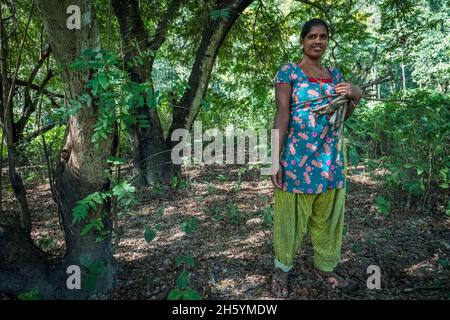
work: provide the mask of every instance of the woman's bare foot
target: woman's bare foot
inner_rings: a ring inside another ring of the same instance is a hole
[[[278,269],[274,271],[272,283],[272,293],[276,295],[278,297],[283,298],[287,297],[289,293],[288,290],[288,272],[283,272],[282,270]]]
[[[333,289],[336,288],[344,288],[350,285],[349,281],[348,281],[334,273],[335,272],[327,272],[319,270],[315,268],[314,267],[314,272],[316,276],[323,280],[327,283],[331,285]]]

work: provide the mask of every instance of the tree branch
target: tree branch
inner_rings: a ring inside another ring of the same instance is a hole
[[[57,124],[55,123],[48,124],[48,125],[33,132],[23,139],[22,142],[23,143],[29,142],[39,136],[53,129]]]
[[[157,51],[161,46],[165,40],[165,37],[167,33],[168,28],[178,12],[180,6],[182,1],[180,0],[172,0],[165,14],[161,20],[158,24],[155,33],[149,41],[149,49],[153,51]]]
[[[25,95],[24,100],[24,105],[22,115],[19,120],[15,123],[14,128],[16,135],[19,136],[21,135],[32,113],[36,110],[37,104],[42,93],[45,87],[54,75],[52,70],[48,70],[46,77],[41,84],[37,90],[36,97],[32,100],[29,92]],[[27,88],[29,88],[31,84],[27,83]]]
[[[64,99],[64,95],[62,94],[51,92],[50,90],[46,89],[42,89],[42,94],[44,94],[50,97],[59,98]],[[28,81],[27,81],[20,79],[16,79],[15,84],[15,85],[20,86],[25,86],[25,88],[28,84]],[[42,86],[31,83],[33,84],[30,84],[30,88],[34,90],[40,90]],[[13,81],[10,79],[9,79],[9,80]]]
[[[37,74],[45,61],[50,55],[51,51],[51,47],[47,46],[45,50],[41,53],[41,56],[36,65],[32,71],[28,79],[28,83],[25,90],[25,99],[30,101],[31,102],[30,88]]]
[[[216,10],[222,10],[227,9],[228,16],[210,20],[205,26],[202,32],[202,39],[200,45],[197,50],[196,57],[188,79],[189,89],[185,91],[183,96],[178,104],[185,108],[174,108],[174,112],[173,121],[166,140],[170,140],[171,135],[174,130],[180,128],[190,129],[194,120],[199,112],[202,100],[206,93],[211,73],[219,50],[222,44],[230,30],[243,11],[254,1],[252,0],[230,0],[216,6]],[[189,110],[184,109],[189,107]]]

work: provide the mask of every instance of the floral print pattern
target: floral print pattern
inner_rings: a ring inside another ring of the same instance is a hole
[[[308,78],[300,66],[296,63],[283,64],[275,75],[274,84],[287,83],[291,85],[290,111],[290,120],[285,143],[285,150],[282,155],[281,162],[283,169],[283,190],[289,192],[300,193],[317,194],[325,192],[329,189],[339,189],[345,187],[344,162],[338,159],[337,142],[337,133],[329,122],[332,114],[316,114],[313,110],[330,102],[334,97],[315,98],[320,97],[320,84],[313,78]],[[322,83],[322,89],[325,94],[335,94],[334,86],[343,80],[343,75],[337,68],[329,67],[328,69],[333,78],[329,79],[319,79]],[[340,159],[344,159],[342,147]]]

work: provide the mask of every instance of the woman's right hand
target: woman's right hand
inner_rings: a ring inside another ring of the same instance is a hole
[[[282,189],[283,182],[282,179],[282,167],[280,164],[278,170],[276,174],[271,176],[271,180],[275,187],[279,189]]]

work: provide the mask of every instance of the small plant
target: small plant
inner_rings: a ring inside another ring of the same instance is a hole
[[[269,206],[260,211],[263,217],[263,220],[264,224],[269,225],[271,225],[273,220],[273,207],[271,207]]]
[[[242,219],[241,214],[238,208],[236,208],[232,202],[228,202],[226,207],[227,211],[227,217],[229,221],[230,221],[234,224],[238,224],[240,223]]]
[[[203,196],[195,196],[194,199],[198,202],[202,202],[204,198]]]
[[[48,238],[44,238],[39,240],[38,239],[37,243],[40,248],[45,251],[50,249],[54,247],[56,245],[56,241],[53,239]]]
[[[200,294],[195,290],[189,287],[188,286],[188,275],[187,271],[184,270],[178,277],[176,281],[176,288],[172,289],[169,293],[168,296],[168,300],[201,300],[202,298]]]
[[[359,243],[357,241],[353,246],[353,252],[357,255],[359,255],[361,251],[361,247]]]
[[[155,183],[150,190],[150,196],[153,198],[157,198],[166,194],[169,189],[169,188],[167,185],[159,183]]]
[[[379,195],[375,198],[375,206],[377,213],[382,215],[386,217],[389,215],[391,207],[391,202],[387,200],[383,197]]]
[[[194,263],[193,257],[189,255],[176,256],[176,267],[183,266],[183,270],[177,278],[176,283],[176,287],[169,292],[168,296],[168,300],[201,300],[202,298],[200,294],[196,291],[188,286],[189,282],[189,274],[187,270],[189,267],[193,267]],[[182,223],[181,228],[187,235],[191,234],[198,226],[198,219],[194,217]]]
[[[34,287],[33,289],[27,292],[22,293],[17,296],[18,299],[21,300],[41,300],[42,298],[40,291],[41,290],[37,287]]]
[[[225,217],[223,213],[223,209],[220,206],[216,205],[215,205],[210,209],[212,214],[212,216],[213,221],[219,222],[217,221],[222,221],[226,218]]]
[[[156,236],[157,231],[150,226],[148,225],[145,226],[144,237],[145,241],[148,243],[152,242],[153,240]]]
[[[162,218],[163,214],[164,216],[165,208],[163,207],[159,207],[155,212],[155,213],[158,218]]]
[[[26,184],[27,183],[31,183],[35,182],[40,178],[39,174],[35,171],[33,171],[29,173],[25,179]]]
[[[225,182],[227,179],[227,177],[222,174],[221,174],[217,176],[217,179],[221,182]]]
[[[209,182],[208,181],[208,185],[207,189],[209,194],[214,194],[217,190],[217,189],[214,185]]]
[[[184,222],[181,224],[181,228],[187,235],[191,233],[197,228],[199,223],[199,219],[195,217],[193,217],[188,220]]]
[[[173,176],[172,178],[171,185],[173,189],[184,190],[188,188],[189,186],[189,185],[188,181],[184,180],[177,176]]]
[[[233,187],[232,191],[235,192],[239,192],[241,189],[243,175],[247,172],[248,169],[245,167],[243,167],[239,169],[238,174],[238,179],[235,186]]]
[[[101,261],[95,261],[91,256],[87,255],[82,255],[80,258],[80,263],[86,270],[86,275],[82,278],[83,282],[82,286],[88,290],[93,291],[96,287],[98,279],[103,275],[106,269],[105,264]]]
[[[347,227],[344,226],[343,229],[342,236],[345,237],[348,233]]]

